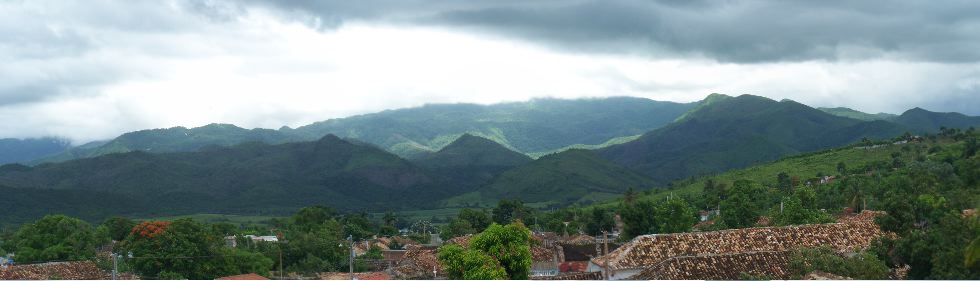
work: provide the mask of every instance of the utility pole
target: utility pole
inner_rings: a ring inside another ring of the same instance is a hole
[[[349,260],[350,280],[355,280],[354,271],[353,273],[354,265],[354,243],[352,237],[352,235],[349,235],[347,239],[349,241],[350,247]]]
[[[607,231],[603,231],[603,255],[607,255],[608,253],[608,242]]]
[[[113,262],[112,279],[113,280],[117,280],[118,272],[118,263],[117,265],[118,254],[114,253],[112,253]]]

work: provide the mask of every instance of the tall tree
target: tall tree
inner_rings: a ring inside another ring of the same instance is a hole
[[[670,200],[659,208],[658,216],[663,218],[659,220],[662,222],[659,228],[660,233],[677,233],[690,231],[692,227],[698,220],[697,215],[694,209],[690,207],[686,200],[675,198]]]
[[[111,239],[117,241],[121,241],[125,239],[131,232],[133,227],[136,226],[136,222],[126,218],[116,216],[118,217],[112,217],[104,221],[101,226],[106,228]]]
[[[92,227],[87,223],[78,219],[61,215],[48,215],[33,223],[22,226],[15,234],[9,242],[3,244],[7,250],[16,253],[15,260],[20,263],[89,259],[95,256],[95,250],[98,240]]]
[[[478,231],[482,231],[492,223],[491,218],[487,215],[485,211],[481,210],[477,210],[465,208],[460,211],[457,217],[468,222],[474,230]]]
[[[516,222],[505,226],[493,224],[480,234],[472,239],[470,243],[470,248],[482,251],[497,260],[507,273],[508,280],[524,280],[529,279],[532,260],[530,249],[531,237],[530,230],[526,228],[522,223]]]
[[[741,228],[753,226],[762,212],[765,208],[765,197],[766,191],[753,182],[745,180],[739,180],[734,183],[727,199],[722,202],[721,213],[722,220],[726,226],[733,228]]]
[[[533,223],[525,219],[532,217],[531,216],[531,210],[523,205],[523,203],[518,199],[512,200],[503,200],[499,200],[497,206],[492,210],[493,220],[496,224],[506,225],[519,220],[526,224]]]

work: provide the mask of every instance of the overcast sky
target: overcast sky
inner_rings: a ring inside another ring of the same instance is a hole
[[[459,102],[490,103],[545,97],[576,98],[626,95],[681,102],[696,101],[713,92],[731,95],[754,94],[777,99],[789,98],[812,106],[845,106],[868,112],[900,113],[913,107],[980,115],[980,2],[976,1],[721,1],[269,1],[12,1],[0,1],[0,137],[63,136],[79,142],[110,138],[127,131],[174,126],[196,127],[210,123],[232,123],[246,128],[296,126],[326,119],[431,103]]]

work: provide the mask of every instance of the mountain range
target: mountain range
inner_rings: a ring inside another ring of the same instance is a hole
[[[640,98],[616,97],[617,98],[568,100],[546,99],[488,105],[464,104],[436,104],[328,120],[296,128],[284,127],[277,130],[267,129],[246,129],[228,124],[214,124],[190,129],[182,127],[146,130],[127,133],[106,142],[91,144],[66,150],[56,155],[27,160],[0,162],[5,163],[18,162],[29,164],[63,161],[129,151],[143,151],[155,153],[195,151],[210,145],[226,146],[252,141],[274,144],[299,141],[312,141],[329,134],[370,143],[405,158],[410,158],[437,151],[465,133],[488,138],[516,151],[531,155],[541,155],[574,147],[597,147],[620,142],[671,122],[695,105],[691,103],[663,102]]]
[[[230,125],[214,124],[194,129],[176,128],[130,132],[110,141],[72,148],[58,156],[61,161],[30,165],[12,164],[0,166],[0,188],[6,196],[0,199],[0,222],[26,220],[38,214],[38,207],[91,219],[118,214],[137,216],[200,213],[268,214],[287,213],[304,206],[323,204],[345,211],[379,211],[493,205],[498,199],[519,199],[541,208],[610,200],[630,188],[638,190],[667,186],[672,181],[698,175],[715,174],[788,156],[845,145],[866,139],[889,139],[908,132],[936,132],[942,127],[965,129],[980,124],[980,118],[954,113],[936,113],[916,108],[897,116],[878,119],[844,117],[839,109],[834,114],[789,100],[777,101],[748,94],[736,97],[714,94],[701,101],[687,104],[658,102],[634,98],[567,100],[547,99],[487,106],[463,104],[426,106],[331,120],[293,129],[245,129]]]

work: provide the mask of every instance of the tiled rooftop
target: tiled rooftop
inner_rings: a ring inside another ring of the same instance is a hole
[[[756,275],[764,275],[770,278],[779,279],[787,279],[791,277],[787,269],[790,254],[788,250],[779,252],[754,252],[714,255],[692,256],[673,257],[656,264],[629,278],[632,279],[667,280],[688,280],[692,279],[711,280],[734,280],[741,279],[741,274],[746,273]]]
[[[706,232],[643,235],[638,237],[607,255],[593,259],[593,263],[602,266],[608,262],[609,269],[636,269],[649,267],[674,257],[730,254],[752,252],[777,252],[806,247],[825,245],[843,253],[857,251],[868,247],[874,239],[884,234],[874,222],[874,217],[881,213],[866,212],[844,219],[839,223],[819,224],[777,227],[748,228]]]
[[[110,275],[98,268],[96,264],[90,261],[78,261],[74,262],[56,262],[37,264],[6,266],[0,269],[0,280],[50,280],[54,279],[75,280],[109,279]]]

